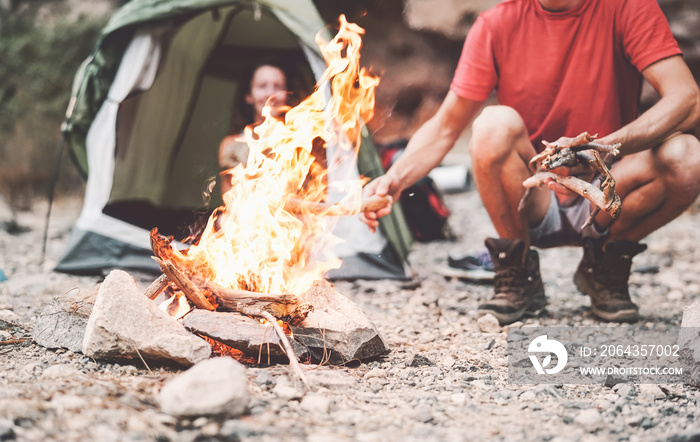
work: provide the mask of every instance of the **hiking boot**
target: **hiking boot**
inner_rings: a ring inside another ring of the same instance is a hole
[[[522,259],[526,244],[521,240],[487,238],[485,244],[492,258],[495,274],[494,278],[495,294],[485,303],[478,306],[478,317],[489,313],[495,316],[501,325],[508,324],[520,319],[526,314],[538,314],[547,304],[542,281],[539,270],[539,260],[538,253],[533,250],[528,250],[524,264]]]
[[[574,276],[574,283],[581,292],[591,298],[592,311],[595,316],[605,321],[624,322],[633,322],[639,319],[638,307],[631,301],[629,293],[628,282],[633,257],[646,249],[646,245],[631,241],[611,241],[607,245],[604,252],[602,248],[603,240],[587,238],[583,245],[584,252],[583,257]]]

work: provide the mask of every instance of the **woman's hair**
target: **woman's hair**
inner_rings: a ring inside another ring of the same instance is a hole
[[[275,67],[281,70],[284,74],[288,90],[290,90],[292,83],[292,79],[286,63],[279,59],[274,57],[266,57],[258,60],[248,69],[245,72],[241,79],[240,86],[234,102],[230,129],[228,134],[237,134],[241,132],[244,127],[255,122],[257,118],[254,107],[250,104],[246,102],[246,96],[251,92],[250,88],[252,80],[256,72],[260,67],[267,66]]]

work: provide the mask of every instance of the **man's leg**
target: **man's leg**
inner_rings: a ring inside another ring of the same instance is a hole
[[[596,223],[603,227],[610,226],[610,240],[621,240],[639,241],[646,236],[679,216],[692,204],[700,193],[700,142],[694,136],[682,134],[672,137],[656,148],[644,151],[624,157],[613,167],[612,173],[617,182],[616,189],[622,200],[622,210],[618,218],[614,221],[602,211],[596,219]]]
[[[657,148],[627,156],[614,166],[612,172],[617,181],[616,191],[622,198],[622,212],[614,222],[606,213],[596,217],[596,223],[603,227],[610,227],[609,241],[602,239],[593,240],[589,238],[584,240],[584,255],[574,277],[575,285],[585,294],[590,296],[593,314],[607,321],[634,321],[638,319],[638,308],[630,299],[628,285],[632,258],[647,247],[638,243],[645,236],[674,219],[689,207],[700,192],[700,142],[690,135],[679,135],[669,139]]]
[[[528,199],[528,203],[522,213],[518,212],[517,207],[524,192],[523,181],[532,175],[528,167],[528,162],[536,153],[529,139],[524,122],[520,116],[514,109],[504,106],[490,106],[485,108],[472,124],[473,133],[469,145],[475,181],[483,203],[500,238],[521,239],[529,246],[529,225],[537,225],[544,217],[550,202],[551,192],[546,189],[535,188]]]
[[[528,138],[524,122],[514,109],[504,106],[492,106],[484,109],[474,122],[470,150],[475,181],[483,203],[501,239],[488,238],[485,242],[494,263],[494,276],[495,294],[490,300],[479,306],[479,315],[492,314],[503,324],[517,321],[527,312],[543,308],[547,304],[539,271],[539,263],[537,253],[529,248],[529,224],[536,225],[544,218],[551,199],[550,190],[534,189],[523,212],[519,213],[517,208],[524,191],[522,182],[531,175],[527,162],[536,153]]]

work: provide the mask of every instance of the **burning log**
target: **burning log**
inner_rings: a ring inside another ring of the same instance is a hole
[[[218,302],[221,310],[225,311],[240,312],[249,315],[260,317],[265,317],[264,313],[272,314],[276,318],[294,325],[301,324],[314,307],[308,304],[301,304],[299,298],[290,294],[265,294],[254,292],[224,288],[212,282],[197,278],[197,282],[200,286],[211,292]]]
[[[169,282],[168,277],[164,274],[159,276],[147,289],[144,293],[145,296],[152,300],[153,300],[168,286]]]
[[[289,198],[285,203],[285,209],[291,213],[309,213],[322,215],[335,216],[355,215],[361,213],[369,211],[376,211],[389,206],[392,202],[392,198],[388,196],[382,196],[374,195],[370,197],[362,200],[359,210],[353,210],[337,203],[331,204],[320,202],[316,202],[295,198]]]
[[[164,274],[184,293],[188,300],[192,302],[197,308],[208,310],[215,310],[216,306],[212,304],[194,283],[181,271],[176,267],[174,263],[169,260],[164,260],[156,257],[155,259],[159,264]]]
[[[167,285],[168,280],[174,283],[197,308],[211,311],[220,308],[220,310],[239,312],[250,316],[263,317],[265,312],[294,325],[301,323],[313,309],[311,305],[301,303],[296,296],[289,294],[265,294],[256,292],[226,288],[221,286],[198,275],[188,276],[185,270],[181,269],[170,257],[172,253],[169,238],[165,238],[159,235],[157,228],[150,232],[152,249],[155,255],[154,259],[158,262],[164,274],[151,284],[145,295],[154,298],[161,289]]]

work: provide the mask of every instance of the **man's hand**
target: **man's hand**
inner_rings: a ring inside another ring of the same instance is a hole
[[[392,204],[376,211],[371,211],[360,213],[360,218],[374,233],[379,225],[379,218],[387,215],[391,212],[391,208],[394,202],[398,201],[401,191],[397,180],[388,174],[386,174],[375,179],[366,185],[363,190],[363,198],[368,198],[374,195],[383,196],[390,196],[392,199]]]
[[[550,170],[550,172],[563,176],[573,176],[589,182],[594,178],[596,172],[594,168],[585,163],[579,163],[574,166],[561,166]],[[549,181],[547,184],[550,190],[554,191],[557,196],[559,201],[564,203],[569,199],[579,196],[576,193],[553,181]],[[554,147],[554,145],[562,147],[570,146],[574,142],[575,138],[567,137],[561,137],[554,142],[548,144]]]

